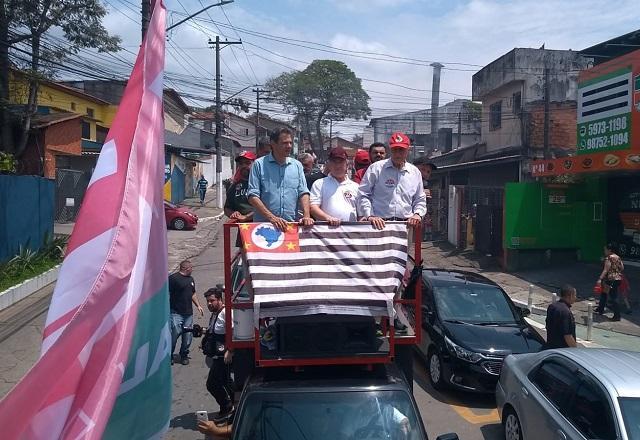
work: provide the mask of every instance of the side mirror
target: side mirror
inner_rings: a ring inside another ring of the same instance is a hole
[[[529,309],[525,307],[520,307],[522,308],[519,308],[520,315],[524,318],[525,317],[530,316],[531,312],[530,309]]]
[[[448,434],[443,434],[437,437],[436,440],[459,440],[459,438],[457,434],[455,433],[446,433]]]

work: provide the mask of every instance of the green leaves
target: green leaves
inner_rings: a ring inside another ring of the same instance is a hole
[[[272,91],[273,97],[289,111],[295,111],[300,120],[314,120],[317,126],[328,123],[329,120],[360,119],[367,119],[371,114],[371,110],[368,105],[369,96],[362,88],[361,82],[344,62],[333,60],[315,60],[302,71],[284,73],[268,81],[265,87]]]
[[[13,155],[9,153],[7,153],[0,151],[0,172],[16,173],[16,161]]]

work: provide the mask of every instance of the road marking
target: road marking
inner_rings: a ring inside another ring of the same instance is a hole
[[[463,418],[467,421],[473,424],[483,424],[496,423],[500,422],[500,420],[497,409],[492,409],[489,413],[485,414],[478,414],[469,408],[450,403],[448,404]]]

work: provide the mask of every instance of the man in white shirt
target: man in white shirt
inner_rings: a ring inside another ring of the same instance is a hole
[[[347,177],[347,156],[346,151],[340,146],[334,148],[329,152],[328,159],[328,164],[329,176],[315,181],[311,189],[310,204],[310,211],[312,216],[319,221],[326,221],[333,226],[338,226],[343,221],[356,221],[356,200],[358,192],[358,185]]]
[[[358,209],[362,219],[370,221],[374,228],[383,229],[386,221],[407,221],[409,226],[416,226],[422,222],[422,218],[426,213],[426,198],[423,189],[421,172],[413,165],[407,162],[410,144],[409,138],[403,133],[396,132],[391,135],[389,142],[391,157],[371,164],[363,178],[359,188]]]

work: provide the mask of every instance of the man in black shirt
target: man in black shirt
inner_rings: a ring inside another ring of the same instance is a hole
[[[237,165],[236,180],[230,186],[227,192],[224,208],[225,215],[231,219],[235,219],[240,222],[251,222],[253,219],[253,208],[249,203],[247,197],[248,180],[251,167],[256,157],[252,152],[245,151],[238,154],[235,160]]]
[[[175,347],[177,342],[178,336],[182,335],[180,351],[180,362],[184,365],[188,365],[189,361],[188,355],[190,345],[192,341],[192,332],[183,332],[183,328],[191,328],[193,325],[193,308],[192,303],[196,305],[202,317],[204,312],[197,299],[194,279],[191,275],[192,271],[192,265],[189,260],[185,260],[180,263],[179,271],[170,275],[168,281],[170,301],[172,344],[171,358],[173,364]]]
[[[547,336],[547,342],[544,347],[546,349],[572,347],[577,347],[575,320],[571,310],[571,305],[576,301],[576,292],[575,288],[569,285],[565,285],[561,288],[559,301],[550,304],[547,310],[546,324]]]

